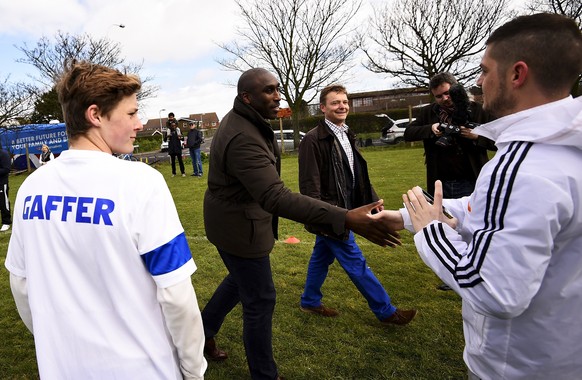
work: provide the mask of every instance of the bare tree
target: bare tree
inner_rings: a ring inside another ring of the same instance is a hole
[[[480,54],[485,48],[484,42],[495,27],[513,15],[509,9],[509,0],[393,0],[386,3],[370,17],[370,30],[368,34],[372,47],[366,46],[369,42],[362,36],[361,47],[368,59],[363,65],[372,72],[387,74],[398,78],[401,83],[418,87],[425,87],[432,76],[443,71],[451,71],[462,83],[474,78],[479,70],[478,64]]]
[[[527,9],[532,12],[549,12],[563,15],[571,18],[575,20],[582,26],[582,2],[579,0],[529,0],[526,6]]]
[[[127,63],[121,54],[120,44],[105,38],[96,39],[88,34],[74,35],[58,31],[52,40],[47,37],[42,37],[37,43],[35,47],[30,47],[25,44],[16,47],[26,56],[16,62],[30,64],[39,70],[40,78],[34,78],[47,87],[52,88],[62,74],[64,67],[64,63],[72,59],[89,61],[93,63],[116,68],[123,72],[139,75],[143,64]],[[137,99],[141,100],[153,97],[158,88],[154,86],[144,85]],[[141,77],[142,82],[147,83],[153,79],[150,77]]]
[[[7,75],[0,83],[0,127],[5,128],[11,125],[17,124],[17,120],[23,118],[32,110],[36,96],[36,90],[30,86],[23,83],[10,83]]]
[[[357,47],[353,28],[349,27],[351,19],[360,10],[361,0],[350,1],[340,0],[255,0],[249,3],[235,0],[241,12],[244,24],[237,29],[238,40],[228,44],[218,44],[221,48],[235,56],[230,60],[218,60],[221,65],[229,70],[243,71],[255,67],[262,67],[272,70],[281,81],[283,97],[291,109],[296,143],[299,141],[298,124],[303,103],[312,101],[320,88],[331,83],[346,79],[345,75],[353,67],[352,59]]]

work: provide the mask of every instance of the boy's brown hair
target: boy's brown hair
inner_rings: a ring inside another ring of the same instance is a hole
[[[124,74],[115,69],[85,61],[73,61],[65,63],[65,69],[56,86],[59,101],[61,105],[66,125],[67,133],[69,140],[87,133],[91,126],[86,119],[85,112],[92,104],[96,105],[103,116],[108,116],[123,98],[138,93],[141,88],[141,81],[136,75]]]

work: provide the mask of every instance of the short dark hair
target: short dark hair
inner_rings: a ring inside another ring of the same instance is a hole
[[[531,70],[531,74],[535,81],[544,89],[548,91],[562,91],[571,87],[582,72],[582,33],[575,21],[562,15],[546,13],[536,14],[518,17],[496,29],[487,40],[489,52],[493,59],[500,63],[499,69],[503,70],[518,61],[524,61]]]
[[[240,97],[244,93],[257,91],[258,88],[263,85],[260,81],[261,78],[266,75],[271,73],[267,70],[263,68],[253,68],[244,72],[240,77],[237,84],[237,92]]]
[[[432,90],[440,86],[444,83],[447,83],[451,85],[456,84],[457,84],[457,80],[456,79],[451,73],[447,72],[440,72],[432,77],[429,82],[429,90]]]
[[[125,97],[138,93],[141,88],[141,81],[137,76],[123,73],[118,70],[86,61],[71,60],[66,62],[64,71],[56,86],[59,101],[61,105],[66,125],[67,134],[70,139],[86,134],[91,126],[85,116],[85,111],[93,104],[99,107],[101,114],[107,116],[119,103]]]
[[[333,84],[328,86],[327,86],[323,89],[322,90],[320,94],[320,104],[325,104],[327,95],[332,92],[348,94],[346,89],[343,85],[337,84]]]
[[[168,115],[168,117],[175,117],[175,114],[172,112],[171,111]]]

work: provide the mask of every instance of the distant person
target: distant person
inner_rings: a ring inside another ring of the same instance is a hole
[[[465,341],[464,359],[469,370],[469,379],[528,379],[580,379],[582,372],[582,326],[580,319],[582,302],[582,97],[572,98],[569,91],[582,72],[582,32],[574,20],[555,14],[543,13],[518,17],[495,30],[486,42],[487,47],[480,64],[482,71],[477,83],[483,89],[484,109],[493,113],[499,119],[476,128],[474,132],[495,141],[499,149],[495,156],[481,171],[474,192],[467,198],[444,200],[444,205],[458,220],[451,222],[441,211],[442,193],[440,183],[436,183],[434,206],[427,204],[418,186],[402,196],[407,209],[401,212],[406,225],[417,231],[414,240],[423,261],[461,296]]]
[[[30,175],[19,188],[15,203],[16,217],[5,264],[10,273],[10,284],[20,316],[34,337],[40,379],[203,379],[207,364],[203,356],[204,337],[201,317],[191,279],[196,268],[170,192],[161,174],[147,165],[116,159],[112,153],[132,153],[137,132],[144,129],[138,117],[137,94],[142,86],[139,79],[110,68],[86,62],[67,63],[56,88],[67,126],[69,149],[61,153],[59,159]]]
[[[175,177],[176,173],[176,158],[178,161],[180,170],[182,177],[185,177],[185,169],[182,157],[182,140],[183,140],[181,131],[175,118],[174,113],[170,112],[168,115],[168,119],[166,123],[167,132],[166,133],[166,138],[168,142],[168,153],[171,159],[172,177]]]
[[[0,229],[0,232],[8,231],[11,227],[12,223],[9,194],[9,175],[11,167],[11,161],[10,154],[0,146],[0,211],[2,222]]]
[[[320,95],[320,108],[325,117],[317,126],[306,134],[299,146],[299,185],[301,193],[310,197],[324,201],[334,206],[351,209],[373,202],[379,199],[371,185],[366,161],[355,145],[355,135],[345,123],[349,112],[349,105],[346,88],[340,85],[332,85],[324,88]],[[310,224],[305,227],[317,235],[308,268],[306,281],[300,304],[300,310],[331,318],[339,314],[337,310],[326,306],[322,303],[321,288],[327,276],[329,267],[335,259],[340,264],[356,287],[367,301],[370,308],[379,321],[384,324],[406,325],[414,318],[417,310],[402,310],[395,307],[383,286],[368,266],[361,250],[357,244],[353,233],[349,230],[338,236],[331,235],[316,224]]]
[[[272,318],[276,300],[276,292],[273,282],[269,256],[277,236],[277,224],[278,216],[304,223],[317,224],[338,236],[349,229],[383,246],[399,244],[398,235],[393,235],[390,223],[370,213],[382,205],[380,201],[360,208],[348,210],[290,191],[280,179],[280,154],[273,130],[267,120],[276,118],[281,98],[279,82],[274,75],[262,68],[254,68],[243,73],[239,79],[233,109],[224,117],[212,141],[208,177],[208,186],[204,200],[204,222],[208,240],[215,245],[227,269],[228,273],[202,311],[206,341],[205,354],[211,360],[225,360],[228,354],[217,348],[215,338],[228,314],[240,301],[243,314],[243,338],[251,379],[280,379],[272,350]]]
[[[203,169],[201,156],[200,145],[204,142],[204,138],[202,132],[196,127],[195,123],[191,122],[189,124],[189,131],[187,137],[187,145],[192,162],[193,168],[193,172],[192,176],[202,177],[203,173]]]
[[[482,123],[492,120],[491,116],[482,110],[482,105],[470,100],[468,109],[460,110],[453,100],[451,92],[453,86],[460,86],[454,76],[446,71],[432,77],[429,83],[429,88],[435,99],[434,103],[421,108],[415,120],[405,129],[404,136],[405,140],[410,141],[422,140],[424,145],[427,185],[428,193],[432,195],[434,191],[434,184],[436,180],[441,180],[445,198],[459,198],[471,194],[475,187],[476,180],[482,167],[488,162],[487,150],[497,150],[491,140],[473,133],[466,123],[459,125],[456,119],[459,111],[464,111],[467,123]],[[461,127],[458,133],[445,134],[441,128],[442,124]],[[437,288],[444,291],[451,290],[447,284],[440,284]]]
[[[405,130],[404,135],[405,141],[424,141],[427,189],[431,196],[434,192],[434,184],[436,180],[441,180],[443,184],[443,190],[446,198],[457,198],[471,194],[474,189],[476,179],[481,169],[488,160],[487,150],[496,150],[493,142],[486,138],[474,134],[468,125],[461,125],[460,133],[450,134],[446,140],[441,139],[444,135],[444,131],[438,127],[444,124],[452,125],[456,109],[450,93],[451,86],[458,85],[456,78],[451,73],[443,72],[431,77],[429,84],[429,88],[436,101],[419,109],[415,119]],[[470,101],[469,105],[467,122],[480,124],[492,120],[491,116],[482,110],[482,106],[478,103]]]
[[[49,145],[43,144],[41,148],[40,162],[42,166],[43,165],[44,165],[55,158],[54,155],[48,146]]]

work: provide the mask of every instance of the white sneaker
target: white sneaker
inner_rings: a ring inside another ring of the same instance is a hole
[[[0,232],[3,232],[9,230],[11,227],[11,225],[3,224],[0,229]]]
[[[186,177],[185,172],[184,174],[183,172],[182,177]]]

